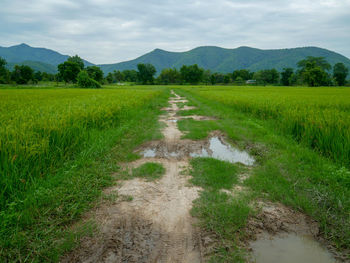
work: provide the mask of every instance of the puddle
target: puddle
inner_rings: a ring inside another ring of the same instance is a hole
[[[167,120],[167,121],[176,123],[178,120],[176,119],[169,119],[171,120]]]
[[[144,156],[142,157],[148,158],[152,158],[156,157],[156,150],[154,149],[147,149],[143,151],[140,153]]]
[[[173,157],[173,158],[181,156],[180,155],[180,153],[175,151],[164,151],[158,152],[160,151],[154,148],[150,148],[148,149],[143,150],[145,151],[140,152],[143,157],[146,158],[156,158],[154,157],[163,158],[169,158]]]
[[[155,142],[147,148],[139,153],[145,158],[175,158],[179,159],[191,157],[211,157],[219,160],[226,161],[233,163],[241,163],[248,166],[253,165],[255,161],[247,152],[238,150],[230,145],[222,142],[218,137],[212,137],[206,142],[201,141],[181,140],[174,143],[163,143]]]
[[[262,239],[256,241],[251,244],[253,251],[254,262],[259,263],[296,263],[294,262],[303,263],[333,263],[337,262],[329,252],[325,249],[316,241],[310,236],[299,236],[295,234],[286,234],[282,236],[277,236],[272,239],[267,235]]]
[[[203,148],[201,153],[191,153],[190,156],[193,157],[210,157],[224,161],[227,161],[233,163],[239,163],[237,162],[250,166],[248,165],[253,165],[255,161],[247,152],[243,151],[241,151],[232,147],[231,145],[222,143],[222,141],[217,137],[212,137],[209,141],[209,148],[208,150],[204,149]]]

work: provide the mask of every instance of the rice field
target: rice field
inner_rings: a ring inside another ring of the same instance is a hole
[[[73,158],[84,147],[84,143],[88,140],[90,131],[96,129],[103,129],[116,126],[127,119],[130,112],[138,110],[151,100],[160,95],[160,90],[140,89],[107,89],[99,90],[65,89],[0,89],[0,190],[0,208],[15,198],[20,196],[24,191],[38,179],[45,177],[47,173],[52,172],[66,161]]]
[[[295,140],[313,149],[323,155],[339,164],[350,167],[350,89],[346,88],[326,87],[311,88],[303,87],[194,87],[185,89],[202,97],[228,106],[234,111],[238,111],[250,114],[261,119],[271,119],[275,121],[274,124],[282,133],[292,136]]]

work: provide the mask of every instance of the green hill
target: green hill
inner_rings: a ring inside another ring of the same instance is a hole
[[[58,64],[62,63],[68,59],[69,55],[63,55],[55,51],[49,49],[32,47],[26,44],[22,44],[9,47],[0,47],[0,57],[3,57],[9,64],[13,64],[13,63],[17,64],[21,63],[24,64],[24,62],[29,63],[29,62],[34,65],[33,63],[37,63],[37,66],[40,67],[48,64],[57,67]],[[89,66],[94,64],[84,60],[85,66]],[[53,70],[50,67],[46,70],[40,70],[48,72]],[[41,66],[39,66],[39,63],[43,63]],[[44,69],[46,68],[41,68]]]
[[[10,71],[12,71],[15,65],[25,65],[29,66],[35,71],[46,72],[52,74],[56,74],[57,72],[57,66],[41,62],[33,61],[25,61],[16,63],[12,62],[8,62],[7,67]]]
[[[247,47],[241,47],[234,49],[226,49],[218,47],[199,47],[186,52],[171,52],[157,49],[136,59],[120,63],[112,64],[99,65],[105,74],[114,70],[136,69],[138,63],[152,63],[156,68],[158,73],[165,68],[179,68],[183,65],[197,64],[201,67],[208,69],[214,72],[221,72],[226,73],[238,69],[248,69],[252,71],[274,68],[281,70],[286,67],[297,68],[297,62],[308,56],[325,57],[329,63],[333,65],[338,62],[343,62],[350,70],[350,60],[346,57],[334,52],[324,49],[316,47],[309,47],[273,50],[264,50]]]
[[[156,68],[158,73],[165,68],[179,68],[183,65],[187,65],[198,64],[199,66],[212,71],[226,73],[238,69],[247,69],[254,71],[265,69],[275,68],[280,71],[286,67],[296,68],[297,62],[308,56],[324,57],[333,65],[338,62],[343,62],[350,70],[350,60],[346,57],[329,50],[316,47],[307,47],[286,49],[264,50],[247,47],[241,47],[233,49],[228,49],[211,46],[199,47],[186,52],[171,52],[158,49],[132,60],[114,64],[108,64],[98,65],[103,70],[105,74],[115,70],[136,69],[138,63],[152,63]],[[10,47],[0,47],[0,56],[6,59],[10,68],[15,64],[23,64],[28,65],[37,70],[53,73],[57,72],[57,65],[67,60],[68,56],[49,49],[31,47],[25,44],[21,44]],[[93,64],[84,60],[86,67]]]

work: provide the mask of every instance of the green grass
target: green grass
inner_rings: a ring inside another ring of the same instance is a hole
[[[21,194],[37,181],[53,172],[67,160],[74,159],[76,154],[85,148],[84,143],[90,139],[90,130],[102,130],[118,126],[137,111],[142,109],[147,103],[161,94],[160,89],[113,89],[91,90],[73,89],[19,90],[0,90],[0,99],[1,103],[0,114],[0,122],[4,125],[0,125],[0,171],[2,175],[0,179],[0,208],[17,198],[22,198]]]
[[[196,140],[203,139],[207,137],[210,131],[218,129],[218,126],[216,121],[198,121],[191,119],[185,119],[177,121],[178,127],[181,131],[185,131],[189,132],[182,136],[183,139],[192,139]]]
[[[60,138],[75,144],[79,143],[79,147],[62,152],[68,155],[57,155],[54,148],[51,157],[59,159],[48,166],[40,163],[44,159],[21,156],[21,161],[27,158],[36,165],[43,168],[39,174],[29,174],[25,187],[14,190],[5,203],[0,212],[0,262],[57,262],[61,255],[73,248],[82,236],[93,232],[94,226],[90,222],[75,224],[81,217],[82,213],[94,206],[101,196],[102,189],[113,184],[116,178],[112,175],[119,171],[118,163],[132,161],[139,157],[131,151],[146,140],[158,139],[161,137],[158,120],[159,108],[165,105],[169,93],[167,89],[149,88],[126,90],[105,90],[95,91],[73,90],[39,90],[17,90],[13,93],[8,94],[0,90],[1,95],[11,99],[6,101],[7,109],[12,107],[14,118],[6,123],[15,122],[20,130],[11,133],[17,135],[19,139],[18,143],[29,138],[38,139],[52,134],[49,129],[45,130],[47,126],[54,128],[58,131],[52,147],[59,145]],[[3,120],[6,115],[6,111],[1,111]],[[23,125],[30,124],[22,127],[20,120],[25,121]],[[130,103],[120,101],[129,99]],[[78,119],[79,114],[86,117]],[[30,170],[31,166],[27,166],[26,172]],[[27,103],[23,98],[29,99]],[[65,120],[64,125],[60,120]],[[108,115],[108,109],[112,116]],[[25,167],[25,161],[21,164]],[[35,152],[40,155],[41,151]],[[7,160],[2,157],[2,161]]]
[[[190,175],[192,176],[190,182],[205,189],[215,190],[226,189],[230,189],[238,182],[237,175],[237,170],[236,166],[228,162],[221,161],[211,158],[196,158],[191,160],[191,164],[192,168]]]
[[[198,88],[186,88],[203,98],[225,105],[233,110],[239,111],[264,120],[275,119],[275,126],[283,133],[291,136],[298,142],[310,148],[340,164],[350,168],[350,88],[323,87],[319,88],[283,87],[206,87]]]
[[[234,197],[232,195],[219,191],[223,189],[232,190],[233,186],[238,182],[238,173],[239,169],[234,165],[230,163],[217,160],[210,158],[195,158],[191,160],[191,167],[190,174],[192,177],[191,182],[195,185],[202,187],[205,190],[200,193],[200,198],[194,201],[193,207],[191,212],[193,216],[199,218],[199,225],[209,233],[214,233],[218,243],[210,262],[244,262],[245,255],[245,251],[238,248],[237,244],[238,240],[245,233],[240,233],[246,225],[249,216],[255,213],[249,205],[250,198],[237,192]]]
[[[215,129],[219,129],[226,133],[229,139],[235,142],[241,148],[246,149],[257,159],[257,165],[252,172],[252,176],[244,183],[256,194],[261,198],[281,202],[299,211],[306,213],[319,222],[321,235],[341,251],[350,248],[350,189],[349,185],[350,175],[349,169],[340,162],[328,157],[303,142],[296,141],[294,136],[280,128],[281,119],[261,118],[254,114],[240,110],[235,106],[224,103],[219,99],[221,88],[212,87],[210,91],[218,96],[208,97],[209,89],[196,87],[188,88],[173,87],[178,94],[185,96],[200,106],[196,114],[219,117]],[[206,128],[206,124],[201,124],[189,122],[188,127],[179,126],[185,131],[201,130],[197,125],[203,125],[203,129],[209,132]],[[289,92],[315,94],[315,89],[309,92],[298,88],[290,88]],[[338,101],[342,100],[342,89],[335,89],[334,94],[338,96]],[[328,102],[322,101],[318,104],[336,104],[336,100]],[[229,88],[222,88],[222,95],[227,94]],[[326,91],[321,88],[320,94],[331,93],[331,91]],[[233,95],[238,91],[232,88]],[[250,97],[252,105],[255,99]],[[327,96],[323,96],[323,99],[328,101]],[[300,102],[304,97],[300,94]],[[339,152],[340,159],[342,159],[341,152]],[[308,112],[313,115],[313,110]],[[263,96],[258,92],[257,96]],[[269,96],[267,91],[265,97]],[[344,105],[343,110],[347,110]],[[327,125],[322,128],[327,129]],[[260,101],[264,99],[259,97]]]
[[[187,103],[179,102],[175,104],[181,109],[183,109],[186,104]]]
[[[161,164],[157,163],[148,162],[148,163],[143,164],[139,167],[135,168],[132,169],[132,176],[135,177],[145,178],[146,180],[151,181],[158,179],[160,179],[165,173],[165,169]]]

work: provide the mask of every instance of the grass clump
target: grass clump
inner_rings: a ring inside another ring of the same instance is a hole
[[[245,226],[249,216],[255,211],[249,206],[250,198],[238,193],[234,196],[220,190],[225,189],[230,190],[238,181],[238,168],[233,164],[211,158],[196,158],[191,160],[191,167],[190,174],[192,177],[191,182],[195,185],[200,186],[205,189],[201,193],[199,198],[194,201],[194,205],[191,211],[192,215],[199,218],[199,223],[201,227],[210,233],[214,233],[218,243],[214,254],[209,262],[245,262],[245,252],[237,247],[237,239],[242,235],[241,231]]]
[[[219,126],[218,126],[216,121],[198,121],[191,119],[185,119],[177,121],[179,130],[187,132],[182,138],[198,140],[203,139],[205,139],[208,135],[210,131],[218,129]]]
[[[132,176],[135,177],[139,177],[144,178],[149,181],[155,180],[161,178],[165,173],[165,168],[161,165],[162,164],[149,162],[144,164],[139,167],[133,169],[132,172]]]
[[[234,198],[230,195],[226,193],[218,191],[205,191],[201,193],[201,197],[194,202],[194,206],[192,210],[192,214],[201,219],[201,225],[210,232],[214,232],[221,240],[230,240],[234,241],[237,234],[246,224],[248,217],[252,214],[252,210],[248,204],[249,199],[239,198]]]
[[[231,189],[238,181],[237,174],[237,169],[235,165],[228,162],[218,160],[211,158],[196,158],[191,160],[192,169],[191,172],[192,179],[190,181],[194,184],[203,188],[213,190],[227,189]]]

